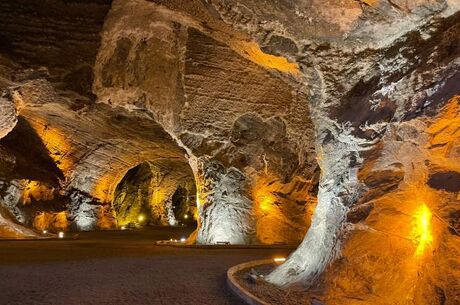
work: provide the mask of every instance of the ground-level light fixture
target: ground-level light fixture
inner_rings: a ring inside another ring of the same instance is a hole
[[[143,222],[145,220],[145,216],[141,214],[140,214],[137,219],[139,223],[140,222]]]
[[[182,238],[179,240],[183,243],[187,242],[186,241],[186,238]]]
[[[43,234],[47,234],[49,232],[47,230],[43,230],[42,232]]]
[[[121,226],[121,230],[125,230],[127,228],[125,226]]]
[[[286,260],[286,258],[282,257],[277,257],[273,259],[274,262],[279,264],[285,262]]]
[[[64,231],[63,233],[62,231],[58,233],[58,238],[60,238],[60,239],[64,238]]]

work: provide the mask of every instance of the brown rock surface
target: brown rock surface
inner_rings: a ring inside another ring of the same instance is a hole
[[[182,0],[46,1],[46,10],[33,1],[22,0],[14,4],[5,1],[0,4],[0,39],[2,43],[0,62],[0,159],[4,216],[44,228],[60,215],[57,227],[68,222],[70,228],[82,230],[114,227],[120,209],[112,209],[116,187],[128,171],[144,162],[164,165],[158,175],[166,180],[157,184],[164,197],[153,205],[163,224],[176,186],[193,173],[197,190],[198,226],[196,241],[207,245],[218,242],[247,243],[299,242],[308,229],[302,244],[285,263],[266,278],[279,286],[300,282],[310,286],[324,273],[327,291],[323,297],[331,304],[458,304],[458,186],[460,65],[460,1],[453,0],[299,1],[238,0],[186,1]],[[151,190],[150,179],[138,189]],[[62,195],[63,207],[51,204]],[[23,137],[27,145],[18,145]]]

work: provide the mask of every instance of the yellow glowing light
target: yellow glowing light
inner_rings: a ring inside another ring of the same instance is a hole
[[[286,258],[282,257],[278,257],[273,259],[275,263],[282,263],[286,261]]]
[[[276,213],[276,207],[275,203],[277,198],[271,191],[275,190],[274,185],[269,183],[271,179],[267,177],[258,180],[253,188],[253,198],[255,202],[255,207],[258,207],[258,212],[262,212],[264,214],[271,214]]]
[[[63,211],[56,214],[55,214],[53,222],[53,226],[58,229],[64,230],[69,226],[69,222],[67,218],[67,215],[65,211]]]
[[[414,240],[417,245],[415,255],[419,256],[423,254],[427,246],[432,243],[433,237],[431,231],[431,224],[432,214],[428,207],[424,203],[416,210],[414,215],[415,221],[415,225],[412,234]]]
[[[262,211],[268,211],[272,208],[271,207],[273,200],[271,197],[272,196],[262,196],[261,200],[260,198],[260,202],[259,206]]]
[[[284,73],[289,73],[295,75],[300,74],[299,66],[295,63],[289,62],[287,58],[281,56],[277,56],[265,53],[262,51],[257,43],[245,41],[246,42],[236,41],[232,45],[238,50],[243,50],[243,56],[248,58],[255,63],[266,68],[277,70]]]
[[[35,120],[27,120],[29,122],[40,137],[42,139],[43,143],[49,152],[49,156],[53,159],[60,170],[65,173],[72,168],[74,164],[74,160],[70,157],[72,150],[71,142],[65,135],[64,131],[56,127],[50,125],[48,122],[37,119]]]
[[[188,219],[188,215],[186,215],[188,214],[184,215],[184,219]]]
[[[31,200],[33,199],[37,201],[45,201],[52,200],[54,197],[54,189],[45,185],[38,181],[29,181],[25,188],[23,192],[22,200],[23,204],[29,204],[33,201]]]
[[[116,187],[116,183],[117,179],[114,178],[114,173],[112,172],[108,172],[103,175],[102,175],[97,178],[97,182],[93,187],[91,193],[94,197],[98,199],[102,202],[107,202],[111,201],[112,196],[114,188]]]
[[[58,236],[60,239],[64,238],[64,232],[60,232],[59,231]]]
[[[145,216],[141,214],[141,215],[138,216],[138,220],[139,222],[143,222],[145,220]]]

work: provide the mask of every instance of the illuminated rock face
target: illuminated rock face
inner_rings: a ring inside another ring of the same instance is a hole
[[[202,207],[201,216],[201,225],[198,232],[197,242],[203,244],[215,244],[221,242],[228,242],[232,244],[249,244],[255,241],[255,226],[251,201],[245,195],[245,175],[235,168],[225,169],[219,162],[205,162],[202,168],[203,181],[205,181],[200,191],[206,196],[206,206]]]
[[[314,43],[309,47],[310,57],[305,59],[306,75],[310,81],[313,118],[317,131],[317,150],[322,172],[318,196],[318,205],[309,231],[301,247],[267,279],[273,283],[285,285],[300,281],[308,285],[313,283],[326,267],[329,261],[340,254],[341,244],[352,254],[345,258],[356,257],[356,264],[360,264],[364,267],[355,276],[368,276],[368,282],[362,281],[363,286],[353,290],[345,266],[341,286],[330,301],[340,305],[347,301],[338,294],[348,295],[351,290],[361,299],[389,304],[400,302],[407,305],[411,300],[401,300],[402,296],[415,299],[420,304],[431,304],[436,300],[449,299],[455,304],[457,298],[452,292],[457,284],[441,280],[443,288],[431,289],[416,296],[427,285],[429,276],[440,276],[439,270],[435,270],[428,276],[417,280],[417,290],[410,290],[411,284],[395,281],[392,286],[402,288],[385,297],[383,291],[392,289],[391,283],[376,279],[391,278],[396,269],[387,269],[383,266],[401,266],[413,259],[414,252],[422,258],[420,244],[431,239],[426,232],[413,233],[414,228],[435,228],[425,224],[436,218],[426,213],[419,213],[425,187],[417,194],[418,203],[412,202],[398,192],[393,199],[393,204],[402,205],[415,221],[405,220],[402,239],[406,239],[405,250],[392,255],[395,259],[389,263],[375,266],[373,261],[368,262],[373,269],[366,270],[361,258],[366,255],[382,255],[383,241],[367,246],[367,241],[371,242],[373,229],[364,225],[366,217],[373,215],[373,209],[380,209],[374,200],[397,189],[402,176],[408,180],[415,167],[423,167],[424,159],[404,166],[402,160],[413,157],[416,161],[416,152],[407,147],[406,156],[399,156],[380,168],[380,164],[397,149],[395,143],[386,142],[393,134],[395,126],[409,127],[406,122],[416,117],[422,117],[429,121],[449,99],[458,92],[458,52],[459,22],[456,3],[442,6],[430,3],[419,3],[421,11],[413,12],[410,18],[414,20],[427,16],[426,7],[437,10],[440,17],[437,23],[421,25],[398,24],[394,37],[385,31],[386,38],[378,31],[373,31],[372,35],[360,37],[361,45],[355,48],[346,48],[347,41],[337,41],[337,37],[323,37],[331,43],[319,46]],[[365,171],[373,159],[379,166],[380,170],[367,176],[360,176],[360,172]],[[412,144],[412,148],[424,145],[424,139],[417,136],[417,130],[412,138],[408,137],[406,141]],[[380,215],[382,224],[399,223],[397,215],[385,219],[376,211],[373,221]],[[346,237],[364,235],[359,230],[368,231],[366,236],[349,246]],[[365,26],[357,27],[345,34],[349,37],[360,36]],[[427,209],[433,209],[432,192],[426,191]],[[370,295],[374,290],[382,288],[379,300],[374,300]],[[446,226],[442,232],[442,238],[453,240],[449,230]],[[429,261],[442,263],[451,254],[444,257],[438,256]],[[407,265],[413,276],[415,270],[420,270],[420,265]],[[381,235],[385,238],[399,230],[388,230]],[[355,225],[349,225],[346,217],[349,211]],[[373,9],[366,6],[362,13],[364,18]],[[371,40],[374,33],[386,40]],[[425,185],[427,178],[419,175],[418,179]],[[379,154],[381,146],[388,146],[388,150]],[[386,275],[373,276],[377,269]],[[443,218],[446,223],[451,214],[446,213]],[[374,30],[384,25],[377,22],[374,26]],[[332,269],[329,281],[336,276]],[[372,49],[365,49],[365,45],[372,45]],[[380,9],[384,9],[386,4],[382,3]],[[256,15],[261,11],[254,9]],[[255,28],[248,27],[249,32]],[[372,292],[366,293],[365,288]]]
[[[178,164],[186,163],[184,153],[149,115],[139,111],[131,112],[122,109],[116,110],[104,105],[95,105],[87,114],[78,114],[71,109],[76,105],[65,101],[46,81],[32,81],[23,85],[16,95],[25,102],[21,114],[28,122],[26,130],[36,136],[32,139],[28,139],[29,143],[38,139],[37,147],[42,146],[35,154],[19,147],[22,133],[20,129],[12,133],[12,137],[6,137],[2,145],[15,156],[18,162],[12,166],[19,170],[19,179],[46,179],[64,194],[64,201],[68,202],[67,209],[70,228],[78,230],[90,230],[100,227],[101,220],[105,223],[104,228],[116,226],[115,219],[108,210],[111,206],[116,185],[129,169],[147,160],[152,161],[163,159],[177,160]],[[35,164],[29,165],[29,156],[36,158],[43,150],[48,154]],[[49,97],[49,101],[33,98],[37,93]],[[100,220],[100,215],[106,215],[105,219]],[[107,225],[111,220],[113,225]]]
[[[2,73],[3,88],[10,86],[8,100],[21,107],[21,117],[39,143],[31,144],[48,153],[48,158],[36,166],[26,161],[36,153],[14,150],[20,137],[1,144],[20,161],[10,167],[33,168],[17,177],[21,183],[45,180],[58,194],[63,206],[47,203],[48,209],[38,210],[35,219],[25,212],[19,201],[9,208],[24,214],[26,226],[33,224],[38,228],[53,228],[56,216],[65,214],[70,230],[90,230],[117,226],[117,213],[112,207],[116,187],[128,170],[146,161],[151,162],[161,159],[178,160],[177,164],[190,164],[197,183],[199,202],[199,242],[210,243],[229,239],[221,237],[228,231],[233,243],[270,243],[277,242],[298,243],[307,230],[315,196],[318,174],[313,145],[313,130],[304,91],[292,82],[271,74],[271,70],[294,76],[299,74],[298,65],[282,57],[263,52],[247,35],[239,33],[205,10],[196,16],[185,16],[175,7],[166,7],[144,1],[114,1],[101,32],[102,23],[108,8],[104,1],[97,1],[87,6],[79,3],[74,5],[72,18],[66,19],[66,29],[88,42],[87,49],[79,43],[70,51],[64,38],[50,28],[43,29],[49,36],[39,39],[37,54],[52,49],[53,56],[35,56],[29,44],[18,44],[18,40],[28,40],[30,35],[26,32],[19,34],[7,24],[0,23],[6,40],[16,47],[7,50]],[[28,27],[33,27],[34,17],[26,17],[29,10],[36,10],[40,19],[52,19],[62,12],[63,4],[56,0],[54,8],[46,11],[36,8],[34,2],[24,1],[18,7],[2,4],[13,13],[17,12]],[[208,19],[220,30],[217,35],[199,25],[200,18]],[[226,178],[207,181],[205,177],[220,177],[221,172],[211,172],[214,164],[219,164]],[[171,188],[158,205],[164,210],[170,203]],[[256,196],[266,198],[263,211],[253,204]],[[231,216],[225,222],[215,221],[224,212]],[[15,61],[20,54],[27,54],[18,65]],[[29,172],[46,172],[46,178]],[[5,183],[10,185],[13,177],[5,176]],[[182,183],[177,176],[169,184]],[[95,34],[100,32],[103,39],[95,40]],[[33,62],[45,66],[36,69]],[[40,206],[35,200],[31,206]],[[265,191],[255,193],[259,188]]]
[[[155,162],[146,162],[130,170],[119,184],[115,192],[113,206],[116,216],[118,225],[136,224],[169,225],[177,225],[184,223],[184,216],[186,224],[188,218],[193,219],[196,209],[196,189],[192,171],[187,163],[174,162],[162,160]],[[178,189],[182,189],[184,198],[181,198]]]
[[[99,101],[131,109],[144,108],[153,113],[155,118],[180,146],[185,149],[197,183],[200,216],[197,243],[210,243],[226,241],[233,243],[283,242],[295,243],[300,241],[308,226],[310,208],[314,200],[317,171],[313,141],[313,129],[308,106],[305,102],[306,93],[293,82],[270,73],[271,69],[295,77],[299,72],[296,64],[289,63],[285,58],[263,53],[246,35],[237,32],[215,17],[200,3],[190,2],[191,6],[199,7],[195,16],[179,10],[179,3],[167,2],[162,6],[147,1],[115,1],[104,25],[102,44],[95,68],[94,91]],[[270,204],[278,216],[269,218],[264,227],[259,220],[263,217],[254,205],[254,189],[260,186],[259,181],[268,176],[277,187],[267,188],[267,197],[275,198]],[[200,18],[206,19],[216,27],[215,31],[202,27]],[[294,196],[288,193],[296,182],[302,185]],[[278,234],[276,228],[289,234]]]
[[[76,47],[68,48],[69,43],[52,28],[46,28],[36,47],[28,42],[36,33],[28,34],[35,17],[26,15],[29,7],[36,10],[40,19],[48,20],[65,13],[62,1],[55,0],[52,10],[39,9],[34,1],[23,0],[19,6],[1,3],[0,37],[9,43],[0,58],[0,84],[2,91],[0,125],[0,173],[2,181],[2,206],[18,220],[40,226],[63,214],[71,229],[84,230],[115,227],[121,208],[112,209],[116,187],[129,170],[143,163],[170,160],[175,168],[186,167],[194,176],[197,190],[198,228],[195,241],[205,244],[220,242],[245,243],[299,242],[305,237],[299,249],[267,279],[280,286],[300,282],[310,285],[323,275],[327,283],[328,304],[344,304],[343,295],[350,295],[378,304],[458,303],[456,274],[446,266],[457,265],[459,215],[458,206],[458,116],[459,72],[460,3],[455,0],[358,1],[312,0],[275,1],[263,0],[236,1],[124,0],[75,2],[72,18],[67,18],[61,31],[75,34]],[[54,189],[54,198],[64,198],[64,206],[51,206],[33,221],[21,205],[28,186],[36,182]],[[182,180],[173,174],[154,210],[163,224],[171,223],[171,195]],[[26,26],[20,34],[9,25],[16,14]],[[137,204],[127,204],[124,217],[130,220]],[[18,145],[25,136],[33,151]],[[15,129],[17,110],[21,114]],[[37,157],[36,165],[27,161]]]
[[[455,129],[458,124],[458,99],[453,98],[434,116],[410,119],[402,123],[389,126],[388,132],[377,150],[368,155],[359,176],[369,188],[350,212],[347,219],[355,223],[349,229],[347,238],[341,254],[342,258],[333,263],[325,275],[325,282],[329,283],[324,296],[329,304],[341,304],[345,303],[344,293],[355,296],[373,304],[390,304],[394,303],[409,304],[455,304],[458,299],[458,273],[451,268],[458,265],[457,257],[460,249],[456,241],[458,237],[453,221],[458,218],[458,194],[434,188],[430,184],[430,179],[438,173],[458,171],[456,157],[445,153],[455,151],[457,138]],[[370,205],[372,206],[356,220],[357,210]],[[387,183],[375,184],[375,177],[379,177]]]

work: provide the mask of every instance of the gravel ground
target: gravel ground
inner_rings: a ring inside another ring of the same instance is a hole
[[[78,240],[5,241],[0,241],[0,305],[61,305],[80,305],[89,304],[106,305],[155,304],[200,305],[243,304],[229,292],[226,286],[226,272],[229,267],[247,261],[287,254],[287,250],[235,249],[193,249],[156,246],[152,241],[162,239],[179,238],[190,233],[190,229],[184,228],[156,229],[138,231],[98,232],[80,234]]]

